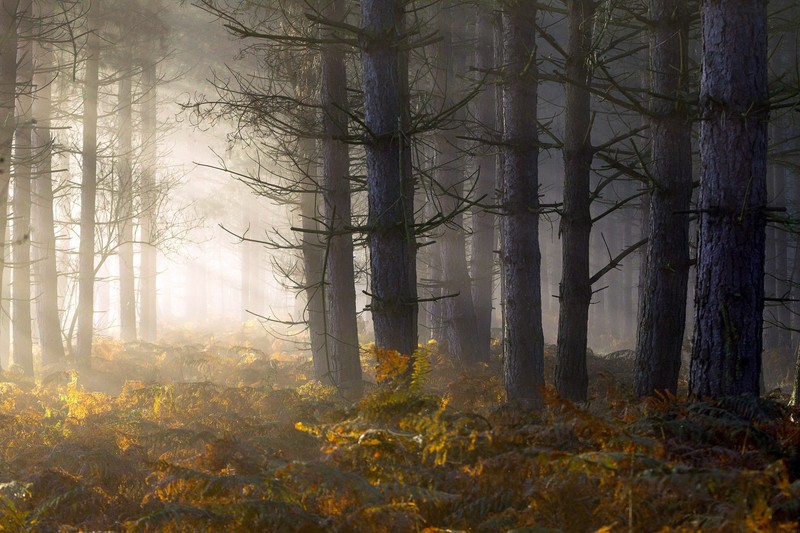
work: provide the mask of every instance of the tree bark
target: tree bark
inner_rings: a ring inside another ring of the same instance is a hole
[[[695,324],[689,388],[692,396],[701,397],[759,393],[761,366],[766,208],[767,97],[767,0],[704,0],[701,5],[703,25],[703,52],[701,86],[702,123],[700,140],[703,168],[699,206],[698,275],[695,296]]]
[[[564,150],[564,202],[560,225],[562,240],[562,278],[559,287],[559,320],[555,377],[556,388],[562,397],[575,401],[586,401],[588,389],[588,376],[586,360],[589,306],[592,294],[589,267],[589,252],[592,221],[590,210],[590,175],[593,156],[591,136],[590,95],[588,88],[591,78],[589,59],[592,43],[594,4],[593,0],[570,0],[567,4],[569,27],[565,88],[566,96]]]
[[[132,79],[126,75],[119,81],[118,110],[118,131],[120,162],[118,196],[119,194],[119,248],[118,252],[120,293],[120,334],[122,342],[131,342],[137,339],[136,310],[136,297],[134,267],[134,225],[133,221],[134,211],[133,202],[134,198],[132,170]]]
[[[651,89],[652,93],[650,127],[652,138],[652,147],[649,174],[654,182],[651,197],[645,275],[641,281],[642,285],[638,322],[634,388],[638,396],[646,396],[658,391],[676,393],[681,362],[681,353],[686,317],[686,303],[689,268],[689,209],[692,195],[691,132],[687,105],[683,102],[687,86],[688,45],[690,19],[686,0],[650,0],[651,36]]]
[[[368,238],[372,294],[371,309],[377,346],[410,355],[417,349],[416,246],[413,203],[414,187],[411,169],[411,152],[408,134],[409,122],[408,66],[407,53],[401,49],[404,43],[405,2],[401,0],[364,0],[361,4],[365,47],[362,52],[365,125],[367,129],[366,158],[370,232]]]
[[[325,205],[325,226],[330,235],[327,242],[326,289],[328,328],[328,353],[332,369],[332,380],[346,397],[361,397],[363,387],[356,310],[353,257],[354,253],[352,234],[348,228],[351,224],[350,167],[349,147],[345,142],[348,131],[348,114],[347,81],[344,50],[340,46],[329,45],[322,48],[321,57],[321,98],[324,133],[322,143],[323,167],[323,198]],[[333,24],[345,22],[345,0],[332,0],[322,12]],[[338,35],[334,28],[323,23],[319,31],[322,38],[334,39]]]
[[[504,130],[503,135],[503,166],[502,215],[500,221],[501,246],[505,308],[505,352],[504,367],[505,389],[509,400],[522,399],[531,400],[535,404],[541,403],[541,388],[544,382],[543,333],[542,328],[540,270],[541,257],[538,242],[539,213],[537,91],[535,22],[536,12],[535,6],[521,0],[513,0],[507,4],[502,14],[504,66],[503,99]]]
[[[140,222],[141,239],[140,258],[140,315],[139,334],[145,342],[155,342],[157,338],[157,250],[155,240],[155,227],[157,207],[156,197],[157,131],[157,87],[156,64],[148,61],[143,67],[142,81],[145,93],[142,104],[142,155],[141,188],[142,202]]]
[[[33,114],[36,124],[34,132],[38,163],[36,177],[32,183],[33,201],[33,218],[35,222],[33,257],[39,292],[36,298],[37,317],[43,366],[63,360],[65,356],[60,323],[58,294],[58,277],[56,257],[56,239],[54,227],[54,197],[53,193],[52,140],[50,129],[50,118],[52,111],[52,80],[43,75],[38,75],[36,99],[34,103]],[[52,66],[52,51],[42,50],[42,66],[48,68]]]
[[[18,26],[18,39],[24,42],[19,48],[18,59],[17,83],[19,94],[17,100],[17,128],[15,133],[13,218],[12,235],[12,255],[13,273],[11,310],[13,334],[13,357],[15,365],[20,366],[26,375],[32,376],[34,372],[32,346],[31,281],[31,187],[33,152],[32,148],[33,122],[32,108],[33,102],[33,46],[32,1],[26,0],[19,5],[20,20]]]

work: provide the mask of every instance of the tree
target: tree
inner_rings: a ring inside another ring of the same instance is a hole
[[[442,275],[443,300],[440,305],[445,336],[450,354],[463,365],[473,364],[488,357],[488,350],[482,355],[479,350],[477,322],[471,291],[471,281],[466,259],[466,242],[463,227],[464,170],[459,137],[463,132],[465,118],[465,109],[462,103],[463,93],[457,78],[465,68],[464,52],[455,46],[454,21],[464,20],[463,13],[454,2],[443,2],[438,16],[440,39],[437,45],[437,56],[435,68],[434,99],[438,114],[450,117],[440,123],[441,130],[436,133],[434,141],[437,153],[436,176],[436,186],[440,212],[447,220],[443,227],[438,248]]]
[[[141,106],[142,136],[143,140],[141,182],[142,205],[148,209],[142,213],[139,221],[141,234],[140,301],[140,319],[139,332],[142,339],[148,342],[155,342],[157,335],[157,253],[155,238],[156,175],[157,153],[157,86],[156,63],[153,58],[148,58],[143,66],[142,81],[145,93]]]
[[[502,191],[500,227],[502,268],[504,281],[505,325],[505,347],[504,375],[508,400],[527,399],[540,402],[540,389],[544,382],[543,333],[542,329],[540,272],[541,257],[538,242],[539,210],[537,93],[536,62],[536,6],[521,0],[511,0],[505,6],[502,15],[503,39],[503,112],[504,122],[502,146],[504,183]]]
[[[347,144],[348,120],[347,77],[343,44],[328,44],[322,46],[320,60],[320,100],[323,116],[322,161],[323,171],[322,194],[325,204],[325,228],[328,233],[326,269],[327,332],[328,357],[331,363],[332,381],[347,395],[360,396],[363,388],[359,350],[353,260],[353,237],[348,227],[352,225],[351,217],[350,164],[349,149]],[[345,0],[323,0],[324,4],[321,13],[327,19],[320,24],[320,40],[336,42],[338,35],[336,28],[345,22]]]
[[[413,200],[414,187],[411,170],[411,154],[409,132],[408,66],[402,49],[406,38],[404,32],[405,2],[401,0],[362,0],[362,40],[365,45],[362,53],[364,104],[364,124],[367,130],[365,143],[369,210],[368,224],[369,228],[368,243],[370,256],[371,308],[377,346],[410,355],[417,349],[416,245]]]
[[[120,311],[120,331],[122,342],[131,342],[137,339],[135,282],[134,269],[134,198],[132,158],[133,153],[132,138],[132,78],[126,74],[120,79],[118,87],[118,150],[120,159],[119,166],[119,184],[118,189],[120,212],[119,247]]]
[[[491,339],[492,295],[495,259],[495,228],[496,218],[493,212],[476,205],[472,211],[472,247],[471,276],[473,280],[473,298],[476,320],[477,352],[481,358],[488,359]],[[497,176],[497,156],[495,146],[498,136],[496,90],[489,84],[475,97],[476,117],[483,131],[484,137],[491,142],[477,156],[478,172],[475,195],[483,205],[493,205],[496,200]],[[479,72],[487,73],[493,70],[495,66],[494,36],[496,23],[494,15],[484,6],[479,6],[478,11],[477,27],[476,67]]]
[[[567,6],[569,31],[565,73],[566,106],[563,156],[564,160],[564,199],[559,231],[562,238],[562,276],[559,292],[559,318],[555,380],[557,390],[563,397],[576,401],[585,401],[587,397],[588,379],[586,360],[588,316],[592,292],[589,257],[590,236],[592,228],[590,178],[593,155],[591,136],[590,86],[592,74],[590,63],[590,55],[592,50],[593,20],[595,5],[594,0],[569,0]]]
[[[93,334],[95,265],[95,226],[97,171],[97,136],[100,45],[96,17],[90,16],[86,48],[85,69],[83,84],[83,127],[81,197],[79,267],[79,291],[76,360],[80,368],[85,369],[91,367],[91,355]]]
[[[689,387],[690,393],[697,397],[759,393],[761,365],[764,283],[767,129],[768,112],[767,65],[767,0],[704,0],[701,4],[703,43],[703,52],[700,100],[701,114],[700,152],[703,165],[699,206],[698,274],[695,295],[695,323]]]
[[[13,137],[15,128],[15,117],[16,83],[3,83],[0,87],[0,264],[4,265],[7,249],[5,245],[6,239],[7,218]],[[0,80],[16,80],[17,74],[17,0],[3,0],[0,4]]]
[[[36,297],[37,318],[42,358],[42,363],[46,365],[63,360],[65,356],[59,312],[58,283],[54,213],[53,173],[52,160],[54,139],[51,134],[52,92],[52,85],[54,81],[49,74],[39,73],[36,77],[36,96],[33,106],[35,148],[38,153],[36,159],[36,177],[32,182],[33,204],[33,219],[36,230],[33,235],[33,259],[37,281],[38,293]],[[52,50],[41,47],[39,55],[41,69],[46,71],[54,65]]]
[[[31,285],[31,190],[33,151],[33,77],[34,73],[33,42],[33,12],[31,0],[27,0],[19,5],[20,20],[18,27],[18,39],[24,44],[19,47],[18,58],[17,83],[19,93],[17,101],[17,128],[15,133],[14,166],[14,180],[12,246],[13,274],[12,299],[13,356],[15,364],[21,367],[26,375],[32,376],[34,372],[32,346]]]
[[[653,186],[649,210],[649,224],[645,274],[640,282],[642,286],[638,325],[635,370],[635,391],[640,397],[659,391],[676,392],[677,388],[686,315],[686,297],[690,263],[689,256],[689,210],[692,193],[691,144],[691,125],[685,96],[687,89],[689,26],[690,19],[686,0],[650,0],[651,103],[650,126],[652,143],[649,173]]]

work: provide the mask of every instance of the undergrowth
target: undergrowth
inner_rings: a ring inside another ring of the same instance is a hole
[[[311,364],[304,359],[217,343],[184,346],[122,345],[104,340],[95,346],[96,371],[85,375],[57,369],[36,383],[6,372],[0,384],[0,531],[328,531],[403,532],[455,530],[478,531],[797,531],[800,518],[800,432],[793,413],[776,399],[735,398],[692,403],[671,396],[633,402],[623,384],[607,373],[596,375],[593,400],[578,407],[545,390],[545,408],[535,413],[522,405],[504,404],[497,362],[461,372],[432,344],[421,348],[414,358],[372,348],[363,354],[373,384],[358,404],[347,403],[331,388],[309,380]]]

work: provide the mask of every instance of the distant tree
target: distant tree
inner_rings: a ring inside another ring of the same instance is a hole
[[[474,99],[475,115],[481,129],[480,133],[487,142],[479,151],[477,157],[478,173],[474,193],[482,205],[475,206],[472,210],[472,249],[470,273],[473,281],[473,297],[476,321],[477,352],[481,358],[488,359],[491,339],[492,297],[495,268],[495,231],[496,217],[492,209],[486,209],[482,206],[492,205],[496,202],[497,178],[497,155],[496,142],[499,137],[498,127],[496,90],[493,84],[485,84]],[[485,5],[479,5],[477,14],[475,64],[480,76],[484,78],[495,69],[495,49],[494,45],[496,22],[496,14]]]
[[[438,210],[450,219],[440,229],[438,250],[442,275],[441,285],[444,299],[439,303],[443,329],[449,353],[462,364],[469,365],[488,358],[488,350],[481,355],[476,317],[471,290],[471,281],[466,258],[466,240],[464,228],[462,203],[464,198],[465,164],[459,135],[463,136],[466,110],[462,102],[465,96],[458,77],[463,77],[466,64],[465,50],[456,43],[457,22],[466,19],[464,9],[454,2],[442,1],[437,18],[439,38],[436,55],[433,98],[437,113],[448,116],[448,120],[443,120],[434,138],[437,156],[434,191],[439,204]]]
[[[139,219],[141,236],[140,297],[139,333],[142,339],[148,342],[155,342],[157,337],[157,266],[156,227],[157,183],[157,138],[158,134],[157,113],[157,89],[158,79],[156,71],[157,66],[155,58],[151,57],[145,60],[142,70],[142,82],[145,93],[141,105],[142,142],[141,181],[140,190],[142,206],[147,206],[148,210],[143,210]]]
[[[2,83],[0,87],[0,269],[5,265],[7,252],[6,237],[9,189],[11,177],[11,169],[12,149],[15,126],[16,83]],[[0,80],[17,80],[17,0],[3,0],[0,4]]]
[[[95,12],[89,17],[83,85],[83,133],[81,153],[82,162],[79,267],[79,297],[77,313],[78,321],[76,359],[79,368],[86,369],[91,367],[92,340],[94,332],[95,238],[95,223],[97,184],[97,139],[100,45],[99,24]]]
[[[120,331],[122,342],[130,342],[137,339],[136,307],[136,298],[134,268],[134,219],[133,152],[133,124],[132,115],[133,105],[131,76],[124,75],[118,85],[118,135],[119,181],[118,191],[120,211],[119,244],[120,314]]]
[[[701,117],[700,151],[703,166],[699,206],[698,274],[695,295],[695,324],[689,386],[690,393],[696,397],[759,393],[761,367],[766,209],[766,169],[768,106],[767,71],[767,0],[738,1],[704,0],[701,4],[703,43],[703,53],[700,101]]]
[[[537,403],[541,400],[540,389],[544,382],[543,332],[542,328],[540,272],[541,258],[538,240],[539,214],[536,31],[536,5],[520,0],[511,0],[504,5],[502,13],[503,43],[503,140],[502,144],[504,185],[502,190],[500,228],[502,269],[504,281],[505,327],[504,379],[508,400],[529,399]]]
[[[55,363],[63,360],[65,356],[59,312],[59,299],[54,212],[54,171],[52,163],[54,139],[51,132],[51,117],[53,113],[52,87],[54,80],[50,72],[54,66],[54,53],[42,45],[38,54],[38,68],[43,71],[34,77],[36,92],[33,108],[34,128],[34,146],[37,153],[35,158],[36,168],[35,178],[32,182],[33,206],[32,218],[35,229],[32,234],[33,248],[33,258],[38,291],[36,298],[37,318],[42,359],[44,365]]]
[[[34,67],[34,45],[33,5],[31,0],[24,0],[18,7],[19,20],[18,29],[18,40],[21,44],[18,51],[17,84],[18,88],[13,177],[14,183],[12,237],[12,255],[13,267],[12,300],[13,354],[14,363],[24,370],[25,375],[33,376],[34,371],[33,362],[31,299],[31,188],[33,155],[33,109],[34,89],[33,85]]]

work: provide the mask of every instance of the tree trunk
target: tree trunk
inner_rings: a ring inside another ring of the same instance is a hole
[[[318,222],[321,217],[318,206],[317,180],[310,174],[314,166],[315,143],[313,139],[300,139],[298,148],[300,160],[304,162],[306,168],[300,169],[303,174],[301,183],[305,190],[300,195],[300,210],[302,232],[301,239],[301,248],[305,277],[304,288],[306,299],[306,311],[315,379],[326,384],[333,384],[333,369],[328,354],[328,342],[325,309],[324,262],[325,248],[319,234],[320,226]]]
[[[97,34],[93,31],[88,36],[86,63],[84,78],[84,102],[83,125],[81,201],[79,263],[79,291],[76,361],[80,369],[91,368],[91,357],[93,330],[95,266],[94,261],[96,181],[97,177],[97,133],[99,46]]]
[[[134,267],[134,225],[133,220],[134,212],[133,203],[134,199],[132,169],[132,79],[127,75],[119,81],[118,109],[119,113],[118,132],[120,160],[119,181],[119,248],[118,252],[120,295],[120,333],[122,342],[131,342],[137,339],[136,314],[136,297]]]
[[[500,227],[505,309],[505,345],[504,374],[507,399],[530,399],[536,404],[541,403],[541,388],[544,382],[543,336],[541,311],[540,256],[538,241],[539,212],[537,95],[536,46],[535,32],[536,10],[535,6],[521,0],[512,0],[502,13],[504,66],[503,108],[504,112],[502,213]]]
[[[35,245],[33,249],[35,270],[39,292],[36,306],[43,366],[63,360],[65,356],[60,323],[58,294],[58,277],[56,257],[56,240],[54,226],[54,209],[52,155],[52,139],[50,129],[50,118],[52,111],[52,80],[41,74],[37,78],[37,92],[33,110],[36,123],[34,134],[36,139],[36,148],[39,152],[36,178],[32,183],[33,199],[33,211],[36,229],[34,233]],[[51,52],[43,50],[41,55],[44,59],[43,66],[49,68],[53,64]]]
[[[645,276],[641,281],[642,285],[638,322],[634,390],[641,397],[658,391],[676,393],[681,362],[681,353],[686,317],[686,303],[689,268],[689,209],[692,195],[691,132],[687,106],[683,101],[687,85],[689,15],[686,0],[650,0],[650,18],[653,22],[650,47],[651,53],[651,88],[652,94],[650,127],[652,138],[651,159],[649,173],[654,183],[651,196]]]
[[[594,6],[593,0],[571,0],[567,2],[569,29],[565,87],[566,97],[564,147],[563,153],[565,174],[564,185],[564,201],[560,227],[562,238],[562,277],[559,289],[559,320],[555,377],[556,388],[562,397],[575,401],[587,400],[588,380],[586,360],[589,306],[592,294],[589,267],[589,251],[592,220],[590,212],[590,175],[593,156],[591,136],[590,95],[587,87],[591,80],[589,56],[591,50]]]
[[[495,257],[495,214],[476,205],[472,211],[473,225],[471,271],[473,282],[472,294],[476,319],[477,352],[480,360],[488,360],[490,351],[492,309],[493,303],[492,292]],[[497,160],[495,146],[491,144],[484,147],[478,156],[477,161],[479,171],[475,191],[476,196],[483,205],[492,205],[496,203]],[[486,71],[495,68],[495,58],[494,41],[495,21],[491,12],[486,8],[479,8],[477,34],[476,66],[479,70]],[[498,139],[495,92],[492,85],[488,83],[476,97],[477,117],[485,138],[494,142]]]
[[[699,206],[698,275],[695,296],[695,324],[689,388],[693,396],[700,397],[759,393],[761,362],[764,285],[767,125],[767,0],[704,0],[701,7],[703,24],[703,53],[701,87],[702,124],[700,140],[703,169]]]
[[[325,205],[326,230],[330,233],[327,244],[326,276],[328,331],[328,353],[332,369],[332,380],[347,397],[360,397],[363,387],[357,324],[353,257],[354,253],[352,234],[348,228],[351,224],[350,169],[349,148],[344,141],[348,133],[348,114],[347,81],[344,50],[340,46],[330,45],[321,48],[321,98],[324,133],[322,144],[323,166],[323,197]],[[343,23],[345,15],[345,0],[332,0],[322,12],[332,23]],[[320,37],[334,39],[338,36],[334,28],[323,24],[320,29]]]
[[[28,0],[21,3],[18,9],[21,15],[19,26],[19,35],[24,42],[19,48],[17,82],[19,94],[17,102],[17,129],[15,134],[16,144],[14,152],[14,192],[13,203],[12,252],[13,275],[11,308],[13,335],[13,357],[15,365],[21,367],[26,375],[33,376],[31,296],[31,187],[33,152],[32,148],[33,120],[32,110],[33,100],[33,75],[32,2]]]
[[[455,109],[449,113],[461,98],[457,79],[464,67],[463,54],[453,48],[452,20],[464,20],[452,2],[445,2],[438,17],[440,37],[437,47],[434,98],[437,112],[450,116],[442,124],[434,139],[437,155],[435,190],[439,208],[448,221],[443,225],[440,245],[443,299],[441,305],[448,351],[461,365],[470,365],[488,357],[479,352],[476,317],[471,292],[471,283],[466,260],[466,243],[463,228],[463,214],[458,212],[464,193],[463,188],[464,176],[458,136],[465,117],[464,109]]]
[[[0,86],[0,279],[8,279],[8,275],[2,276],[8,253],[6,246],[6,235],[9,189],[11,174],[11,162],[13,138],[16,123],[15,119],[16,85],[12,83],[5,83]],[[17,74],[17,21],[16,12],[18,0],[1,0],[0,5],[0,50],[0,80],[16,80]],[[8,328],[4,328],[0,335],[8,336]],[[5,320],[0,317],[0,324],[5,324]],[[6,311],[3,316],[9,316]]]
[[[142,244],[140,250],[140,315],[139,334],[145,342],[155,342],[157,338],[157,250],[155,240],[155,226],[157,210],[156,170],[157,158],[157,89],[156,63],[149,62],[143,66],[143,83],[145,94],[142,104],[142,156],[141,189],[142,200],[140,226]]]
[[[408,66],[407,52],[401,51],[404,32],[405,2],[400,0],[362,0],[363,38],[366,44],[362,52],[365,124],[367,130],[366,159],[370,233],[368,237],[372,295],[371,308],[377,346],[410,355],[417,349],[416,244],[414,229],[413,187],[410,141],[408,134],[409,122]]]

